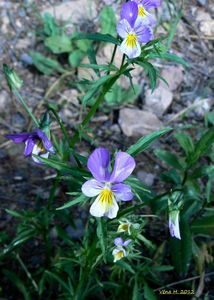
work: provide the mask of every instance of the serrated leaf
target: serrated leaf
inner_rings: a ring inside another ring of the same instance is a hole
[[[56,22],[54,17],[50,14],[49,13],[45,13],[43,17],[44,27],[44,33],[48,36],[59,35],[61,30],[60,29]]]
[[[47,47],[55,54],[59,54],[64,53],[71,52],[72,48],[72,45],[71,40],[68,36],[64,35],[53,35],[55,36],[51,36],[47,38],[46,38],[44,42],[46,47]]]
[[[157,83],[158,73],[157,69],[150,63],[147,61],[143,61],[137,60],[136,63],[144,68],[144,70],[148,76],[149,78],[150,86],[152,90],[152,92],[155,88]]]
[[[172,131],[172,128],[165,128],[159,131],[156,131],[143,137],[140,139],[133,145],[128,148],[127,153],[128,153],[133,156],[135,156],[140,153],[147,149],[154,141],[163,136],[163,135],[168,133]]]

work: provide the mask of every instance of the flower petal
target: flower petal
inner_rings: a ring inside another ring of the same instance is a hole
[[[26,156],[30,156],[32,153],[33,149],[35,145],[35,143],[33,139],[31,138],[30,138],[26,140],[25,144],[26,146],[25,145],[24,155]]]
[[[83,194],[89,197],[93,197],[98,195],[101,191],[101,190],[104,186],[103,184],[94,179],[93,179],[86,181],[82,186],[82,190]]]
[[[121,19],[126,19],[132,27],[133,27],[138,15],[138,7],[137,3],[136,3],[132,1],[128,1],[128,2],[123,4],[121,10],[121,15],[120,13]]]
[[[135,162],[134,158],[125,152],[120,152],[122,151],[118,152],[115,159],[115,163],[113,171],[110,177],[110,182],[112,182],[119,183],[125,180],[133,171],[136,165]]]
[[[103,217],[105,213],[105,207],[100,200],[100,197],[98,196],[93,203],[90,208],[90,214],[95,217]]]
[[[142,0],[142,2],[141,2],[143,6],[146,10],[150,10],[150,9],[159,7],[161,5],[162,1],[163,0]]]
[[[108,150],[109,149],[101,148],[96,148],[89,157],[87,164],[87,166],[90,171],[95,179],[99,181],[107,181],[109,178],[109,173],[108,168],[110,160],[110,154]]]
[[[129,239],[129,240],[124,241],[123,246],[126,247],[133,241]]]
[[[32,133],[21,133],[17,134],[6,134],[5,137],[12,140],[15,143],[20,143],[24,142],[28,139],[31,134]]]
[[[114,242],[115,246],[123,246],[124,242],[122,238],[120,237],[116,238],[115,237]]]
[[[127,185],[122,183],[117,183],[119,184],[114,184],[112,187],[112,191],[113,191],[117,200],[128,201],[132,200],[134,196],[134,195],[131,190],[130,186]]]
[[[54,153],[54,151],[53,146],[51,142],[48,138],[46,134],[41,130],[40,129],[36,129],[35,132],[36,135],[41,139],[46,150],[50,152]]]
[[[122,19],[118,24],[117,27],[117,31],[118,35],[122,38],[126,38],[127,35],[132,29],[130,25],[126,19]]]
[[[110,208],[105,214],[105,216],[109,218],[110,219],[116,218],[119,208],[119,207],[116,200],[114,199],[113,198],[113,202]]]
[[[135,25],[135,30],[139,43],[146,43],[153,39],[153,32],[150,26],[146,25],[145,24],[143,20],[144,18],[139,17],[136,22]]]
[[[127,45],[127,41],[125,38],[124,40],[120,46],[120,48],[121,52],[127,55],[130,59],[135,58],[139,56],[140,56],[141,52],[141,48],[139,43],[137,42],[136,41],[136,45],[135,47],[131,47]]]

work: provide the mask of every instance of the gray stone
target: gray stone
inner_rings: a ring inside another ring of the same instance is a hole
[[[145,99],[145,106],[144,108],[149,111],[153,112],[158,116],[162,116],[167,110],[170,106],[173,100],[173,94],[168,88],[161,85],[159,85],[156,90],[152,93],[151,90],[147,90],[146,92]]]
[[[129,137],[132,136],[138,137],[144,135],[148,134],[154,131],[158,130],[162,127],[162,123],[152,112],[140,110],[138,109],[124,108],[120,110],[119,119],[119,123],[124,134]]]
[[[3,90],[0,93],[0,113],[8,112],[10,109],[11,101],[11,97],[9,93],[7,91]]]
[[[153,186],[155,178],[155,175],[151,173],[148,173],[144,171],[138,171],[137,173],[137,177],[144,183],[148,186],[150,187]]]

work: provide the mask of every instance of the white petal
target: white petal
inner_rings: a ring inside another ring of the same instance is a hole
[[[119,207],[114,197],[112,205],[109,210],[105,213],[105,217],[106,216],[110,219],[112,219],[116,217],[117,215],[117,213],[119,209]]]
[[[93,197],[99,195],[99,192],[100,194],[102,187],[103,189],[103,184],[94,179],[93,179],[86,181],[82,186],[82,190],[83,194],[89,197]]]
[[[105,206],[101,204],[103,203],[100,200],[99,202],[100,196],[98,196],[93,203],[90,208],[90,213],[91,215],[96,217],[100,217],[104,216],[105,212]]]
[[[117,32],[120,37],[125,38],[126,38],[127,34],[131,31],[131,27],[127,20],[125,19],[123,19],[118,23],[117,28]]]
[[[136,45],[135,47],[127,46],[126,39],[122,42],[122,43],[120,47],[121,52],[127,55],[130,59],[135,58],[139,56],[140,56],[141,52],[141,48],[139,43],[137,42],[136,41]]]
[[[123,247],[117,247],[119,248],[115,248],[112,252],[113,257],[114,255],[114,262],[118,261],[119,260],[126,256],[127,256],[127,254],[125,250],[126,249],[121,248]],[[121,255],[118,254],[120,253]]]

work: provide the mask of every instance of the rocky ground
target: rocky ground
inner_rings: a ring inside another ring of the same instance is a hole
[[[213,86],[214,74],[214,8],[212,0],[191,0],[184,4],[184,10],[171,46],[173,52],[184,58],[190,64],[189,69],[170,63],[156,61],[155,65],[160,68],[162,76],[167,80],[169,85],[159,82],[156,91],[152,93],[142,70],[136,69],[133,74],[134,82],[140,85],[141,89],[139,96],[133,103],[125,104],[121,107],[116,107],[100,110],[92,121],[90,135],[96,145],[104,145],[110,148],[115,148],[125,149],[143,135],[167,125],[176,126],[191,124],[198,126],[203,123],[205,113],[214,110],[214,90]],[[69,29],[75,23],[78,29],[90,31],[97,29],[100,10],[105,3],[113,5],[114,9],[119,11],[119,1],[108,0],[98,1],[77,0],[71,1],[33,1],[29,0],[17,1],[1,0],[0,5],[0,62],[13,66],[24,81],[22,94],[38,117],[43,110],[44,96],[48,89],[58,77],[42,75],[28,64],[29,51],[41,48],[37,37],[38,29],[41,24],[40,14],[47,12],[53,13],[57,18],[68,21]],[[30,159],[24,159],[22,155],[23,145],[14,146],[11,142],[4,138],[4,134],[11,132],[19,132],[26,131],[29,127],[29,120],[21,106],[10,93],[7,86],[2,73],[0,73],[1,88],[0,93],[0,156],[1,160],[0,173],[0,191],[1,207],[13,209],[31,207],[36,199],[46,199],[48,189],[51,184],[51,178],[54,172],[42,167],[35,167]],[[49,99],[63,105],[60,114],[72,135],[74,128],[80,122],[86,110],[81,107],[79,99],[80,91],[64,86]],[[158,175],[165,167],[150,152],[146,152],[139,159],[137,174],[140,179],[153,188],[158,187]],[[170,4],[169,10],[165,2],[163,6],[156,14],[161,24],[156,34],[166,33],[174,7]],[[109,61],[110,50],[108,46],[103,48],[98,60]],[[1,209],[0,217],[2,229],[11,220]],[[81,153],[90,152],[90,144],[83,141],[78,148]],[[52,129],[60,136],[60,131],[56,123],[53,123]],[[79,70],[78,76],[86,77],[92,75]],[[123,78],[120,83],[124,88],[128,88],[128,82]],[[164,140],[165,147],[172,147],[171,140]],[[116,56],[116,60],[120,64],[121,56],[119,51]],[[177,1],[177,5],[181,5],[181,1]],[[82,6],[88,8],[83,11]],[[136,123],[136,119],[142,121]]]

